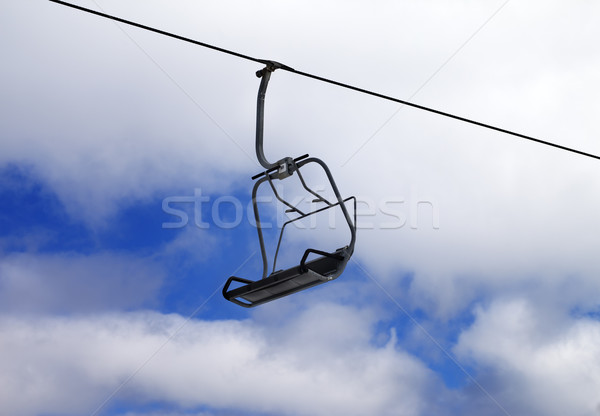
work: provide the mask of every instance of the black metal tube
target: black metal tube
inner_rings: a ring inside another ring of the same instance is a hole
[[[264,128],[264,109],[266,92],[269,80],[270,80],[271,72],[268,67],[259,72],[261,75],[261,81],[257,98],[257,111],[256,134],[256,152],[258,161],[264,168],[268,170],[277,166],[275,163],[269,163],[264,154],[263,144]]]
[[[261,223],[257,203],[257,191],[260,185],[267,180],[266,176],[256,182],[253,188],[252,195],[252,199],[254,214],[260,245],[263,264],[263,273],[262,277],[263,279],[267,277],[268,269],[268,260],[267,258]]]

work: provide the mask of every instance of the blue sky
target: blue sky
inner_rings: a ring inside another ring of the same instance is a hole
[[[258,65],[114,23],[41,0],[0,0],[0,80],[0,415],[208,416],[215,415],[518,415],[597,415],[600,410],[600,262],[597,254],[600,243],[600,165],[594,161],[278,71],[273,74],[267,95],[265,149],[269,160],[309,153],[328,163],[343,195],[358,197],[358,234],[355,256],[338,280],[248,311],[224,300],[220,289],[229,275],[257,279],[262,271],[256,231],[247,217],[253,175],[261,170],[253,153]],[[600,89],[597,15],[599,6],[589,2],[388,2],[191,2],[89,0],[77,4],[314,73],[594,153],[600,153],[596,92]],[[321,217],[319,229],[291,229],[281,260],[293,265],[309,244],[336,247],[347,237],[339,222]],[[275,223],[283,218],[282,211],[264,202],[265,218]],[[317,188],[324,185],[323,178],[310,171],[307,176]],[[178,226],[181,217],[164,206],[187,213],[188,223]],[[194,212],[193,195],[206,197]],[[297,189],[285,188],[286,195],[295,199]]]

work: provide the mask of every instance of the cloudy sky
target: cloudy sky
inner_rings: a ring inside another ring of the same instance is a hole
[[[269,160],[308,153],[327,161],[344,196],[357,196],[358,237],[354,257],[339,280],[248,311],[226,301],[219,292],[229,275],[258,280],[262,270],[257,238],[248,210],[253,175],[261,171],[253,153],[258,65],[41,0],[0,0],[0,415],[200,416],[227,415],[600,415],[600,162],[280,71],[273,73],[267,97],[265,147]],[[599,155],[600,3],[589,1],[304,1],[78,0],[77,4],[260,58],[276,60],[296,68]],[[297,263],[307,244],[335,245],[344,231],[330,219],[287,236],[282,262]],[[267,204],[266,217],[275,225],[285,215]],[[315,187],[325,185],[315,173]]]

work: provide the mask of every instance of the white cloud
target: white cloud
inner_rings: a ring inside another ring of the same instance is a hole
[[[68,318],[49,317],[37,319],[5,317],[0,320],[0,331],[5,334],[0,340],[0,373],[1,395],[4,411],[17,416],[46,412],[66,414],[90,413],[121,383],[142,366],[140,370],[116,397],[139,403],[168,402],[192,409],[202,406],[219,409],[294,415],[358,415],[371,414],[418,415],[434,408],[443,390],[430,371],[414,358],[398,349],[394,335],[386,345],[379,347],[371,344],[373,317],[361,310],[329,304],[321,304],[292,320],[286,328],[277,328],[251,321],[191,321],[186,324],[182,316],[153,313],[131,313]],[[183,328],[160,350],[165,340],[185,324]]]
[[[455,349],[459,357],[473,364],[481,370],[484,379],[491,380],[491,393],[500,401],[510,414],[553,415],[575,414],[595,416],[600,408],[600,322],[589,319],[572,319],[523,299],[498,300],[485,308],[478,308],[474,325],[462,334]]]
[[[150,51],[182,85],[185,92],[194,97],[198,106],[183,93],[114,25],[48,2],[38,6],[44,13],[31,13],[31,4],[1,4],[7,15],[2,45],[7,54],[6,63],[0,70],[3,77],[12,81],[5,84],[0,106],[6,117],[2,126],[1,163],[14,162],[31,166],[36,174],[56,192],[72,216],[94,225],[103,222],[122,206],[154,196],[159,192],[200,187],[214,191],[218,187],[225,191],[238,173],[252,169],[255,163],[234,144],[244,142],[245,128],[252,129],[252,111],[244,115],[230,109],[240,98],[221,93],[210,78],[200,72],[183,79],[169,65],[170,46]],[[62,24],[64,18],[73,21],[68,29]],[[210,104],[215,102],[227,108],[219,110]],[[251,110],[254,100],[250,97],[247,108]],[[53,14],[52,20],[42,16],[47,12]],[[190,85],[191,80],[199,80],[201,85]],[[26,28],[17,21],[30,22]],[[228,88],[235,88],[236,82],[232,81]],[[255,80],[252,71],[247,77]],[[223,125],[226,134],[216,125]],[[250,141],[246,148],[253,149]],[[216,123],[209,118],[212,113]]]

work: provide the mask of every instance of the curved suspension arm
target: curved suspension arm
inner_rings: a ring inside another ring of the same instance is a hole
[[[257,112],[256,135],[256,152],[259,163],[267,170],[276,167],[278,163],[270,163],[266,158],[264,154],[263,144],[264,128],[264,105],[266,92],[271,73],[275,68],[267,66],[262,70],[257,72],[257,76],[262,78],[259,89],[257,100]]]

